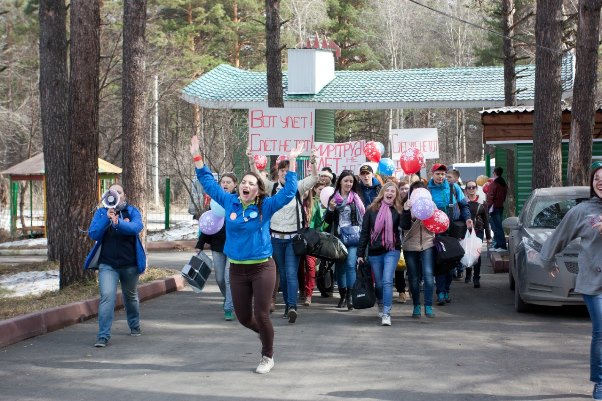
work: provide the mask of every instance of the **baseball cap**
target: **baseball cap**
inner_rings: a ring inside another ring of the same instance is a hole
[[[369,165],[362,165],[359,170],[359,173],[360,175],[364,173],[373,173],[373,170],[371,166]]]
[[[440,171],[447,171],[447,167],[446,165],[437,163],[436,165],[435,163],[431,169],[431,172]]]

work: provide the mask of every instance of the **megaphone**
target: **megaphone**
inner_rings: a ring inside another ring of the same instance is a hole
[[[115,208],[119,205],[120,201],[120,196],[118,192],[114,190],[107,190],[103,195],[101,199],[102,205],[106,208]]]

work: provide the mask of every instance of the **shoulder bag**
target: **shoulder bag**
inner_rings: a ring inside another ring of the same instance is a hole
[[[459,208],[458,200],[455,189],[455,184],[449,184],[450,188],[450,199],[448,207],[448,215],[450,222],[449,227],[447,232],[449,236],[459,239],[464,238],[467,230],[466,222],[461,219],[461,214]],[[454,210],[457,206],[458,210],[458,214],[460,215],[460,220],[454,220]],[[456,203],[453,202],[454,197],[456,199]]]

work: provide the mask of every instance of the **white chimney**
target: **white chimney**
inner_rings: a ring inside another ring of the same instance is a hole
[[[333,50],[339,54],[340,50],[334,42],[324,39],[321,44],[317,35],[312,39],[307,40],[306,48],[294,49],[288,49],[288,94],[316,94],[335,78],[335,64]]]

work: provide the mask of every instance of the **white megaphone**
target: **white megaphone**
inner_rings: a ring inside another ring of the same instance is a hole
[[[115,208],[119,205],[120,201],[120,196],[118,192],[114,190],[107,190],[103,195],[101,199],[102,205],[106,208]]]

